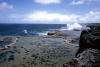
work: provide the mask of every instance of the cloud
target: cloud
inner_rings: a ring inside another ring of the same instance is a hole
[[[57,13],[51,13],[44,11],[36,11],[38,12],[34,12],[31,14],[27,15],[27,18],[26,16],[25,20],[30,21],[37,21],[46,22],[50,22],[57,21],[62,23],[69,22],[75,22],[77,17],[79,16],[77,15],[73,15],[75,14],[69,15],[68,15]]]
[[[52,23],[57,24],[61,24],[74,23],[78,22],[79,23],[100,23],[100,12],[98,11],[90,11],[87,13],[82,15],[72,14],[67,14],[57,13],[53,13],[45,11],[35,11],[35,12],[28,14],[10,14],[6,16],[3,17],[2,15],[0,19],[4,21],[11,22],[9,21],[18,23],[22,22],[23,23],[43,23],[46,24],[44,23],[49,24],[54,24]]]
[[[62,0],[34,0],[35,2],[41,4],[46,4],[44,5],[49,4],[57,4],[61,3]]]
[[[92,3],[97,2],[100,0],[74,0],[69,4],[73,5],[77,5],[88,4],[94,2]]]
[[[59,23],[72,23],[76,22],[81,23],[100,23],[99,20],[100,22],[100,12],[98,11],[90,11],[87,13],[82,15],[72,14],[67,14],[55,13],[51,13],[44,11],[38,11],[34,12],[32,14],[26,15],[27,16],[23,19],[29,21],[34,21],[47,22],[48,23],[49,22],[53,23],[51,22],[57,21]]]
[[[79,5],[84,3],[85,2],[81,0],[77,1],[73,0],[71,3],[71,5]]]
[[[78,18],[80,19],[78,20],[79,22],[88,23],[100,23],[100,12],[96,11],[90,11],[90,12]]]
[[[11,5],[6,2],[1,2],[0,5],[0,11],[5,11],[6,10],[13,9],[13,5]]]

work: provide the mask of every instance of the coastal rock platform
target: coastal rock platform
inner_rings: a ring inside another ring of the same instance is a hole
[[[77,52],[78,48],[78,42],[76,41],[77,43],[73,44],[75,43],[70,41],[74,40],[70,37],[60,36],[12,36],[18,39],[17,40],[15,44],[16,44],[16,48],[10,48],[0,52],[0,66],[3,67],[62,67],[65,62],[67,62],[71,61],[72,57],[73,59],[76,52]],[[3,37],[2,35],[1,37]]]

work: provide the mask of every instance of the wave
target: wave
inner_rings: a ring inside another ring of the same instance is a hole
[[[37,31],[30,31],[26,29],[22,31],[24,32],[20,34],[27,35],[37,35],[42,36],[43,35],[47,35],[47,34],[49,31],[50,30],[46,31],[41,31],[43,32]]]
[[[50,31],[45,31],[43,32],[36,33],[40,36],[45,35],[48,35],[46,34]]]
[[[28,34],[28,32],[26,28],[23,32],[26,34]]]
[[[83,25],[78,23],[74,23],[72,24],[67,24],[67,26],[65,27],[63,27],[59,30],[63,30],[61,31],[66,30],[81,30],[79,31],[86,29],[91,29],[85,25]]]
[[[81,30],[82,29],[82,25],[78,23],[73,23],[75,24],[67,24],[67,28],[68,30],[72,30],[76,29]]]

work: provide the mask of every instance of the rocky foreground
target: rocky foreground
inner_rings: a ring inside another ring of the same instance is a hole
[[[74,59],[70,62],[62,65],[64,66],[62,67],[100,67],[100,29],[98,28],[93,28],[89,30],[83,30],[80,37],[79,45],[79,49],[76,54],[75,58],[72,58]]]
[[[15,42],[16,48],[10,47],[4,50],[1,50],[0,53],[0,67],[63,67],[63,65],[66,61],[67,62],[71,61],[72,57],[73,59],[76,52],[77,52],[78,46],[78,40],[76,40],[72,38],[67,36],[67,37],[64,36],[6,36],[8,42],[6,42],[7,44],[6,45],[10,44],[11,42],[12,44],[12,38],[17,38],[16,44]],[[11,41],[10,43],[8,43],[9,37],[10,37]],[[3,41],[5,38],[5,36],[1,36],[0,38],[4,38]],[[2,45],[1,42],[0,44]]]

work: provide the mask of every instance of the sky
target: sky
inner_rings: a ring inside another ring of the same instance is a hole
[[[0,0],[0,23],[25,23],[42,24],[59,24],[76,23],[100,23],[100,0]]]

